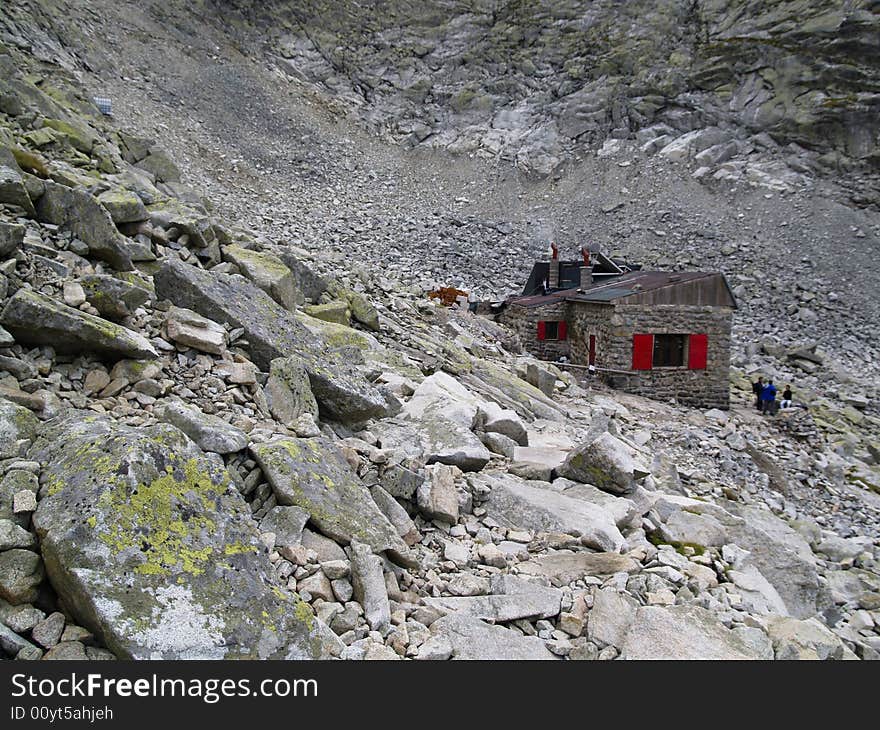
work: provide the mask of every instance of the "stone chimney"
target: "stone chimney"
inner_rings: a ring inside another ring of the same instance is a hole
[[[589,289],[593,283],[593,266],[582,266],[580,269],[580,289],[583,290]]]
[[[551,291],[559,288],[559,283],[560,263],[558,258],[552,258],[549,264],[548,287]]]

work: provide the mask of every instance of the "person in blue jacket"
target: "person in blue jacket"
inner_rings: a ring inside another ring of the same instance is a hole
[[[777,388],[774,385],[772,379],[767,382],[761,393],[762,409],[762,413],[770,413],[771,415],[775,413]]]

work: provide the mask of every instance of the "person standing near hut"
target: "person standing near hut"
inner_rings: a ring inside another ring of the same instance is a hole
[[[791,389],[791,385],[787,384],[784,391],[782,395],[781,408],[784,409],[791,408],[792,406],[793,395]]]
[[[762,394],[764,387],[763,377],[759,377],[757,381],[752,384],[752,390],[755,397],[755,406],[756,410],[761,411],[762,409]]]
[[[767,413],[774,414],[776,409],[776,399],[777,389],[773,384],[772,378],[768,381],[761,394],[762,406],[762,412],[766,414]]]

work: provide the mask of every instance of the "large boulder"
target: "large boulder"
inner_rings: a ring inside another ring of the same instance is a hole
[[[373,331],[380,331],[380,326],[378,312],[367,300],[364,296],[341,285],[335,281],[331,281],[328,285],[328,291],[334,298],[346,301],[349,306],[352,318]]]
[[[592,484],[601,489],[616,494],[626,494],[635,490],[638,482],[648,476],[649,470],[636,450],[607,431],[582,444],[568,455],[565,461],[558,469],[559,476],[579,482]]]
[[[747,641],[738,631],[728,629],[708,610],[695,606],[681,606],[668,607],[644,606],[638,608],[622,643],[621,658],[633,660],[642,659],[656,660],[661,659],[685,660],[690,659],[735,660],[762,659],[765,655],[754,646],[754,642]]]
[[[222,325],[186,308],[171,307],[166,314],[166,320],[165,327],[168,339],[186,347],[190,347],[200,351],[220,355],[227,347],[228,334]]]
[[[413,423],[427,464],[438,463],[457,466],[464,471],[480,471],[489,461],[492,455],[472,430],[482,401],[451,376],[441,371],[430,376],[421,383],[404,407],[401,417]]]
[[[817,619],[800,620],[787,617],[771,617],[768,621],[768,632],[777,660],[817,660],[842,659],[847,651],[841,640]]]
[[[88,246],[92,256],[105,261],[118,270],[131,270],[133,266],[125,237],[118,231],[109,213],[94,197],[84,190],[64,186],[47,180],[44,184],[45,191],[38,201],[36,213],[39,220],[61,226],[68,229]]]
[[[175,228],[188,237],[188,241],[193,247],[201,249],[207,247],[211,241],[216,240],[216,233],[210,218],[205,212],[174,199],[166,199],[147,206],[151,224],[168,229]]]
[[[31,411],[10,401],[0,397],[0,460],[19,456],[18,441],[32,440],[36,435],[39,422]]]
[[[383,395],[365,379],[358,366],[358,353],[355,347],[340,349],[324,349],[317,358],[303,361],[308,372],[311,389],[319,406],[319,411],[325,418],[345,424],[357,424],[372,418],[381,418],[389,413],[389,404]]]
[[[514,410],[517,414],[528,421],[538,418],[553,421],[560,421],[564,416],[564,410],[538,388],[519,377],[509,369],[489,360],[475,360],[472,364],[472,372],[464,378],[469,386],[480,393],[483,397],[494,401],[503,407]]]
[[[166,424],[137,429],[121,425],[104,416],[81,414],[48,422],[29,456],[45,465],[39,507],[33,517],[50,581],[76,621],[89,629],[118,657],[144,659],[320,658],[325,655],[319,625],[308,606],[274,585],[274,573],[249,510],[222,465],[206,457],[182,432]]]
[[[718,519],[708,514],[698,514],[683,509],[674,511],[665,523],[660,524],[659,533],[664,542],[675,545],[697,545],[703,547],[719,547],[727,543],[727,533],[725,528]]]
[[[528,446],[529,442],[526,427],[516,412],[511,409],[505,409],[495,403],[488,401],[480,405],[477,417],[479,426],[483,431],[505,435],[513,440],[520,446]]]
[[[154,278],[157,296],[170,299],[175,305],[190,309],[200,314],[244,329],[254,362],[264,370],[269,370],[273,359],[295,356],[301,360],[308,373],[312,390],[321,408],[330,419],[346,422],[357,422],[384,415],[388,405],[380,393],[367,382],[345,354],[327,350],[322,342],[286,310],[260,289],[241,277],[208,272],[174,259],[169,259]]]
[[[442,611],[491,621],[504,622],[525,618],[548,618],[558,615],[561,609],[562,591],[556,588],[546,587],[511,575],[496,575],[491,582],[489,595],[430,598],[423,599],[424,604]]]
[[[435,464],[427,468],[429,478],[418,487],[416,494],[417,503],[421,512],[430,519],[437,519],[452,524],[456,524],[459,516],[459,508],[458,495],[455,485],[455,478],[462,473],[455,467],[443,464]]]
[[[381,558],[373,553],[369,545],[353,540],[349,548],[351,560],[351,573],[354,596],[363,607],[365,617],[371,629],[375,631],[387,630],[390,626],[391,618],[391,610],[383,573]]]
[[[607,588],[598,591],[594,594],[593,605],[588,618],[588,635],[590,640],[602,647],[611,645],[619,649],[623,644],[630,627],[635,617],[638,604],[632,597],[621,593],[612,588]]]
[[[271,362],[269,374],[264,390],[269,409],[274,418],[289,428],[293,428],[297,420],[304,414],[308,413],[314,417],[318,417],[318,406],[311,388],[307,371],[298,358],[277,358]]]
[[[302,293],[303,300],[298,300],[296,304],[301,304],[307,299],[316,303],[328,287],[328,281],[319,275],[299,256],[295,252],[285,249],[280,253],[280,257],[294,276],[297,291]]]
[[[521,574],[548,578],[554,586],[561,586],[591,576],[606,576],[618,573],[636,573],[640,568],[639,563],[632,558],[616,553],[593,553],[584,551],[572,553],[568,552],[558,552],[537,556],[517,567]]]
[[[187,308],[216,321],[225,321],[231,325],[245,330],[253,360],[262,370],[268,370],[273,359],[294,355],[310,355],[318,346],[316,339],[288,312],[281,307],[264,292],[243,278],[209,272],[175,259],[171,257],[154,277],[157,297],[170,299],[176,306]]]
[[[511,630],[498,626],[492,626],[476,618],[455,613],[436,620],[431,624],[430,631],[432,635],[445,638],[452,647],[452,659],[461,660],[551,660],[558,658],[545,647],[543,640],[533,636],[524,636]]]
[[[28,289],[20,289],[8,302],[0,314],[0,323],[13,334],[17,341],[33,345],[50,345],[58,352],[96,354],[115,358],[150,359],[159,356],[148,340],[141,335],[122,326],[65,305],[41,293]]]
[[[589,484],[584,484],[561,478],[556,478],[549,487],[565,496],[589,502],[607,511],[614,519],[618,527],[622,528],[629,524],[635,517],[641,515],[642,509],[636,502],[631,499],[616,496],[601,490]]]
[[[278,303],[289,311],[294,311],[298,301],[302,301],[302,295],[297,291],[296,284],[293,274],[280,258],[270,253],[249,250],[237,245],[230,245],[223,249],[225,259],[236,264],[243,275],[268,294]]]
[[[0,154],[0,203],[7,203],[20,207],[29,215],[34,215],[34,207],[29,196],[22,177],[21,171],[11,154],[7,156]]]
[[[488,512],[497,520],[508,527],[523,528],[537,531],[558,532],[579,536],[583,544],[602,551],[621,552],[626,541],[617,526],[613,515],[598,505],[561,494],[549,488],[546,482],[528,482],[509,474],[502,476],[483,476],[476,478],[491,489],[486,505]]]
[[[179,429],[193,440],[203,450],[220,454],[230,454],[240,451],[246,447],[249,439],[245,432],[216,416],[202,412],[198,407],[178,401],[165,404],[159,411],[159,418]]]
[[[250,448],[274,491],[278,504],[298,506],[309,513],[311,523],[324,534],[345,544],[355,540],[370,546],[375,553],[387,550],[397,559],[406,559],[409,550],[393,526],[376,505],[367,488],[354,473],[343,455],[333,442],[323,438],[305,439],[286,438],[264,443],[252,444]]]
[[[108,211],[114,223],[119,224],[143,221],[149,219],[149,214],[141,199],[134,193],[123,188],[115,188],[101,193],[97,198],[98,202]]]
[[[25,226],[20,224],[13,224],[0,221],[0,259],[4,259],[18,249],[22,243],[26,232]]]
[[[16,548],[0,552],[0,599],[12,605],[31,603],[37,600],[39,593],[39,587],[44,578],[44,568],[40,555],[29,550]]]
[[[723,502],[724,508],[739,519],[725,525],[729,540],[750,553],[749,560],[773,587],[784,602],[789,614],[796,618],[807,618],[814,615],[823,607],[819,605],[820,590],[815,557],[809,545],[800,534],[768,510],[732,502]]]
[[[79,281],[85,293],[87,301],[98,310],[102,316],[114,320],[119,320],[129,316],[152,296],[146,285],[140,285],[131,281],[126,281],[116,276],[95,274],[83,276]]]

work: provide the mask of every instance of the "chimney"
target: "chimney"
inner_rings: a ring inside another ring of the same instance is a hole
[[[585,290],[591,287],[593,282],[593,266],[582,266],[580,269],[580,289]]]
[[[549,264],[548,289],[555,290],[559,288],[559,281],[560,263],[558,258],[552,258]]]

